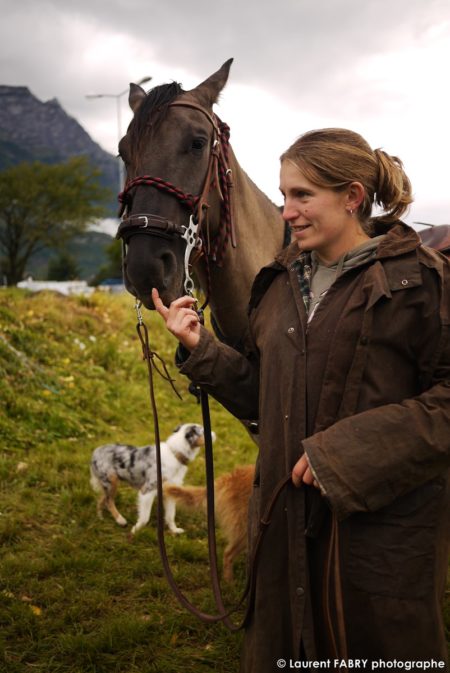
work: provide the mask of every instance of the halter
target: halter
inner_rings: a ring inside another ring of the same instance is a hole
[[[177,235],[186,240],[185,260],[186,292],[191,293],[193,284],[188,271],[190,255],[193,249],[206,249],[206,257],[221,265],[229,240],[236,248],[236,239],[232,220],[230,202],[232,183],[231,176],[232,172],[228,165],[229,136],[231,131],[228,126],[201,106],[193,102],[175,101],[168,107],[188,107],[199,111],[206,117],[213,127],[213,137],[209,160],[202,191],[197,195],[190,194],[161,178],[147,175],[137,177],[128,181],[118,198],[122,205],[120,215],[131,206],[130,191],[143,185],[150,186],[170,194],[191,212],[189,226],[182,225],[152,213],[136,213],[123,218],[117,231],[116,238],[121,239],[125,242],[136,233],[168,238]],[[212,187],[217,189],[221,202],[220,227],[212,249],[209,241],[208,222],[208,196]],[[206,221],[206,227],[202,226]]]

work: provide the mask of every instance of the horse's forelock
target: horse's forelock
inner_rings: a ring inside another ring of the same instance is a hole
[[[176,82],[164,84],[155,87],[149,91],[136,112],[130,132],[132,144],[136,146],[143,137],[150,124],[153,130],[164,117],[169,104],[182,94],[185,93],[180,84]]]

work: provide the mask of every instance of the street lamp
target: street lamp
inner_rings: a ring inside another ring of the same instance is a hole
[[[129,92],[128,88],[117,94],[102,93],[100,94],[89,94],[84,97],[89,99],[100,98],[114,98],[116,101],[117,123],[118,141],[119,143],[122,137],[121,122],[121,97]],[[118,168],[119,190],[120,193],[123,188],[124,176],[122,159],[118,156]],[[140,85],[150,81],[153,77],[147,76],[138,81],[137,84]]]

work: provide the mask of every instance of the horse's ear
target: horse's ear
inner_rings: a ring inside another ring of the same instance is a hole
[[[131,110],[136,113],[138,109],[146,95],[145,91],[140,86],[130,82],[130,90],[128,99]]]
[[[212,107],[214,103],[216,103],[222,90],[226,84],[233,59],[233,57],[224,63],[220,69],[195,88],[190,91],[189,93],[193,94],[197,100],[207,107]]]

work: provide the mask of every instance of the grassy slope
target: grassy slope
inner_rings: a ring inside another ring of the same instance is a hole
[[[92,448],[109,440],[143,444],[153,440],[145,366],[140,356],[131,297],[97,294],[91,299],[62,298],[51,294],[28,295],[11,289],[0,291],[0,541],[0,671],[7,673],[37,671],[41,673],[182,672],[190,673],[217,670],[223,673],[236,672],[241,635],[230,635],[222,626],[206,627],[178,606],[163,576],[157,549],[154,518],[132,543],[108,515],[102,522],[96,518],[94,499],[89,487],[88,468]],[[208,589],[206,527],[202,515],[180,512],[177,521],[187,529],[185,535],[167,538],[177,576],[183,589],[203,610],[213,610]],[[157,381],[162,437],[166,436],[178,422],[201,422],[200,410],[172,365],[174,343],[153,316],[150,321],[152,343],[168,363],[184,399],[180,403],[166,383]],[[216,456],[217,473],[228,471],[233,465],[252,461],[256,448],[236,420],[212,402],[213,427],[217,433]],[[123,487],[118,505],[129,521],[134,519],[134,491]],[[188,472],[188,483],[202,483],[204,460],[200,456]],[[240,563],[237,586],[227,589],[230,601],[237,598],[245,570]]]
[[[89,458],[94,447],[109,440],[141,444],[153,442],[153,427],[149,410],[146,372],[135,330],[135,319],[131,297],[96,295],[91,299],[63,298],[50,294],[28,295],[12,289],[0,292],[0,560],[0,671],[15,673],[31,670],[47,673],[161,671],[168,672],[237,671],[240,636],[230,635],[222,626],[206,627],[179,607],[164,579],[157,549],[154,518],[132,543],[108,515],[99,522],[89,484]],[[206,530],[203,515],[180,512],[177,519],[187,532],[178,538],[167,537],[180,585],[202,609],[213,610],[208,589]],[[179,422],[201,422],[200,409],[172,365],[175,341],[151,318],[152,341],[176,378],[184,402],[177,400],[167,383],[157,380],[161,433],[164,438]],[[229,470],[234,464],[250,462],[256,453],[254,445],[237,421],[213,403],[212,422],[217,435],[216,450],[217,474]],[[128,519],[133,521],[135,492],[125,486],[118,497],[119,506]],[[187,483],[203,482],[203,455],[190,467]],[[226,591],[231,601],[237,597],[244,576],[243,561],[238,569],[238,585]]]

